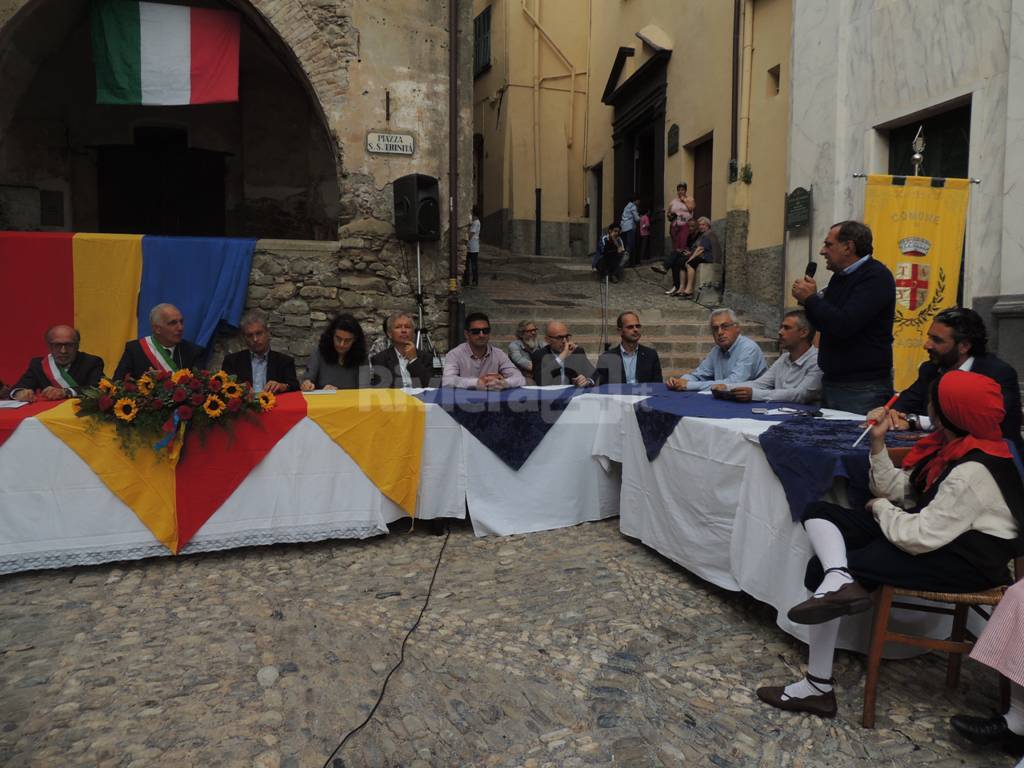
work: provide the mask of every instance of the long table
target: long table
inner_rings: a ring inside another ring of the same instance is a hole
[[[612,401],[634,402],[638,397],[585,395],[575,397],[524,465],[514,472],[438,406],[427,404],[416,518],[465,518],[468,507],[476,535],[505,535],[557,528],[618,515],[619,496],[618,471],[591,458],[595,436],[603,429],[618,430],[619,411],[612,409]],[[26,418],[0,449],[0,574],[40,568],[53,568],[169,555],[133,512],[105,486],[80,457],[34,418]],[[308,417],[298,422],[269,452],[180,552],[186,554],[247,546],[347,538],[359,539],[387,533],[389,524],[405,516],[402,510],[379,491],[353,460]]]
[[[785,611],[808,596],[803,584],[805,567],[813,552],[803,526],[793,522],[783,487],[767,462],[757,437],[773,425],[762,420],[683,418],[670,436],[656,459],[648,461],[635,413],[623,409],[619,435],[604,431],[594,454],[621,459],[620,530],[711,583],[728,590],[744,592],[778,609],[777,625],[787,633],[806,642],[809,628],[789,622]],[[896,610],[892,626],[913,633],[940,633],[948,630],[949,618]],[[838,647],[860,651],[867,650],[872,612],[843,619]],[[891,645],[884,654],[890,658],[907,657],[918,652],[905,646]],[[841,420],[863,418],[852,414],[826,411],[826,417]],[[834,500],[843,503],[843,485],[836,486]]]

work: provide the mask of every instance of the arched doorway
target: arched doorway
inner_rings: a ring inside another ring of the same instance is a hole
[[[334,239],[337,235],[339,208],[337,149],[307,79],[289,48],[245,0],[189,0],[188,5],[237,10],[242,16],[238,103],[171,107],[96,105],[88,0],[35,0],[27,3],[0,31],[0,228],[305,239]]]

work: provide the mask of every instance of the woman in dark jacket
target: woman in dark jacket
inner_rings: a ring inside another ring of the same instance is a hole
[[[351,389],[370,386],[370,369],[367,363],[367,347],[364,333],[359,323],[352,315],[343,313],[336,316],[321,334],[318,345],[309,358],[305,377],[301,385],[303,392],[318,389]]]

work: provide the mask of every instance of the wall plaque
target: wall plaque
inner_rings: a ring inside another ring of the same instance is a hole
[[[785,230],[790,231],[802,228],[809,224],[811,212],[811,195],[808,189],[798,187],[786,196],[784,226]]]
[[[415,145],[413,136],[409,134],[382,132],[372,132],[367,134],[366,143],[366,148],[369,153],[378,154],[394,154],[410,156],[414,154]]]
[[[677,153],[679,148],[679,128],[678,124],[674,124],[668,129],[667,142],[667,155],[671,156]]]

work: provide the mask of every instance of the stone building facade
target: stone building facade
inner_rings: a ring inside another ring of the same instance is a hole
[[[88,0],[0,0],[0,228],[258,237],[248,305],[269,310],[287,349],[299,354],[310,345],[323,319],[339,310],[353,311],[374,334],[382,318],[395,308],[414,309],[416,246],[395,240],[391,181],[414,172],[439,178],[442,238],[421,245],[427,321],[439,348],[447,335],[449,170],[449,0],[200,0],[167,2],[238,11],[242,25],[238,103],[177,107],[95,105]],[[460,228],[468,224],[472,160],[472,8],[460,2],[458,132]],[[410,134],[416,143],[413,155],[371,154],[367,149],[367,134],[376,130]],[[184,192],[200,203],[167,216]]]
[[[854,173],[909,173],[898,168],[900,156],[909,158],[911,140],[919,126],[925,126],[924,175],[974,177],[981,183],[971,185],[964,250],[963,305],[973,307],[985,315],[990,335],[1000,355],[1021,371],[1024,365],[1024,216],[1024,187],[1019,183],[1024,167],[1024,0],[980,0],[970,3],[930,3],[913,0],[875,0],[835,3],[830,0],[798,0],[794,3],[792,124],[801,128],[790,133],[787,171],[791,185],[815,186],[813,249],[815,253],[829,223],[864,216],[865,181]],[[808,247],[805,233],[792,237],[785,269],[789,282],[803,273]],[[934,161],[954,151],[961,154],[958,172],[944,172]],[[943,142],[942,124],[955,126],[953,139]]]

